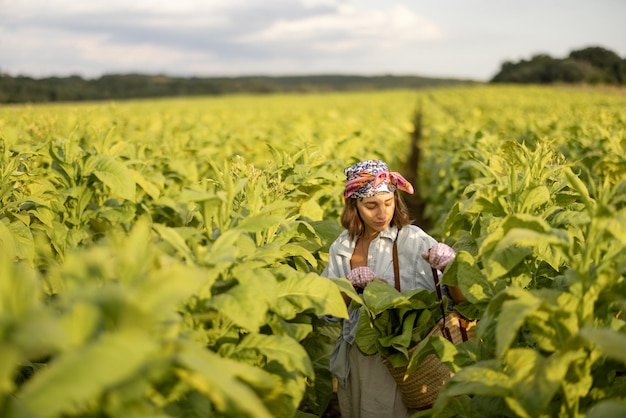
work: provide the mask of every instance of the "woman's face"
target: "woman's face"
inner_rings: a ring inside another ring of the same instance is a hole
[[[390,192],[386,192],[384,193],[380,193],[374,196],[361,199],[358,199],[356,206],[359,213],[365,225],[365,234],[369,235],[383,231],[388,227],[393,217],[395,209],[395,202],[394,193]]]

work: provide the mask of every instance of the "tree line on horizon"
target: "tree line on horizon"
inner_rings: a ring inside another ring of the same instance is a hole
[[[614,52],[599,46],[595,46],[573,51],[565,58],[554,58],[546,54],[537,54],[529,60],[521,60],[517,62],[506,61],[502,65],[500,70],[490,81],[494,83],[530,83],[537,84],[570,83],[604,84],[613,85],[626,85],[626,61]]]
[[[206,96],[232,94],[259,94],[358,91],[409,88],[419,88],[476,83],[470,80],[388,75],[376,76],[336,75],[272,76],[212,77],[193,77],[187,78],[162,75],[128,74],[120,74],[104,75],[95,79],[85,79],[79,76],[55,77],[36,79],[24,76],[13,77],[5,74],[0,76],[0,103],[51,102],[60,102],[98,100],[109,100],[189,96]]]
[[[411,75],[392,75],[370,76],[344,75],[261,76],[221,77],[175,77],[164,75],[126,74],[112,74],[93,79],[86,79],[77,75],[61,77],[34,78],[20,75],[16,76],[0,73],[0,104],[110,100],[183,96],[218,95],[243,93],[258,94],[377,90],[407,88],[411,89],[464,84],[480,84],[476,80],[426,77]],[[538,54],[527,60],[517,62],[505,61],[500,70],[489,82],[494,83],[531,83],[535,84],[576,83],[626,85],[626,61],[613,52],[601,47],[591,47],[573,51],[565,59],[554,58],[546,54]]]

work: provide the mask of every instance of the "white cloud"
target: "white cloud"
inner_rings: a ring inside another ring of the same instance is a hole
[[[87,34],[77,37],[72,34],[40,29],[27,29],[13,34],[20,41],[11,44],[5,53],[13,55],[17,72],[44,76],[54,74],[80,73],[85,76],[97,76],[103,73],[134,71],[138,72],[157,73],[166,71],[182,74],[197,70],[208,70],[211,66],[205,64],[217,60],[210,52],[196,52],[184,51],[177,48],[145,43],[115,43],[109,42],[106,35],[98,34]]]
[[[335,13],[329,13],[289,20],[279,19],[270,26],[255,33],[245,35],[238,38],[239,42],[261,43],[272,42],[295,42],[310,41],[317,50],[333,51],[349,49],[377,47],[381,48],[398,47],[417,42],[439,39],[443,37],[443,32],[437,25],[418,15],[402,5],[397,5],[387,9],[379,10],[362,10],[347,6],[338,7]]]

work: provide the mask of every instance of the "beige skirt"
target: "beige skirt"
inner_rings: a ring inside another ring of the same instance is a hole
[[[337,391],[339,406],[342,418],[408,418],[412,412],[407,409],[402,401],[402,395],[389,371],[379,355],[366,356],[361,353],[356,345],[352,345],[349,351],[350,372],[345,387],[338,386]]]

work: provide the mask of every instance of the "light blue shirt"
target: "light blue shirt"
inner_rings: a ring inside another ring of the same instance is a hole
[[[420,288],[435,289],[430,266],[420,255],[438,242],[415,225],[405,225],[399,232],[395,226],[389,227],[372,240],[369,247],[367,266],[373,270],[377,277],[386,280],[391,286],[395,286],[393,263],[393,241],[398,236],[397,241],[401,291]],[[351,270],[350,261],[355,248],[356,240],[349,237],[348,231],[343,231],[341,235],[334,241],[329,250],[329,262],[321,275],[329,278],[346,277]]]
[[[369,247],[367,264],[369,268],[373,270],[377,277],[383,279],[391,286],[395,286],[393,262],[393,241],[397,238],[399,273],[400,271],[400,287],[402,291],[423,288],[431,290],[435,290],[431,267],[420,255],[438,242],[415,225],[405,225],[399,232],[395,226],[389,227],[372,240]],[[343,321],[342,333],[338,339],[330,359],[330,369],[338,379],[338,383],[345,387],[345,383],[350,370],[348,358],[348,353],[350,345],[354,344],[360,311],[349,309],[349,319]],[[321,276],[332,278],[346,277],[351,270],[350,260],[355,249],[356,239],[351,239],[347,231],[343,231],[341,235],[334,241],[329,250],[329,261]]]

